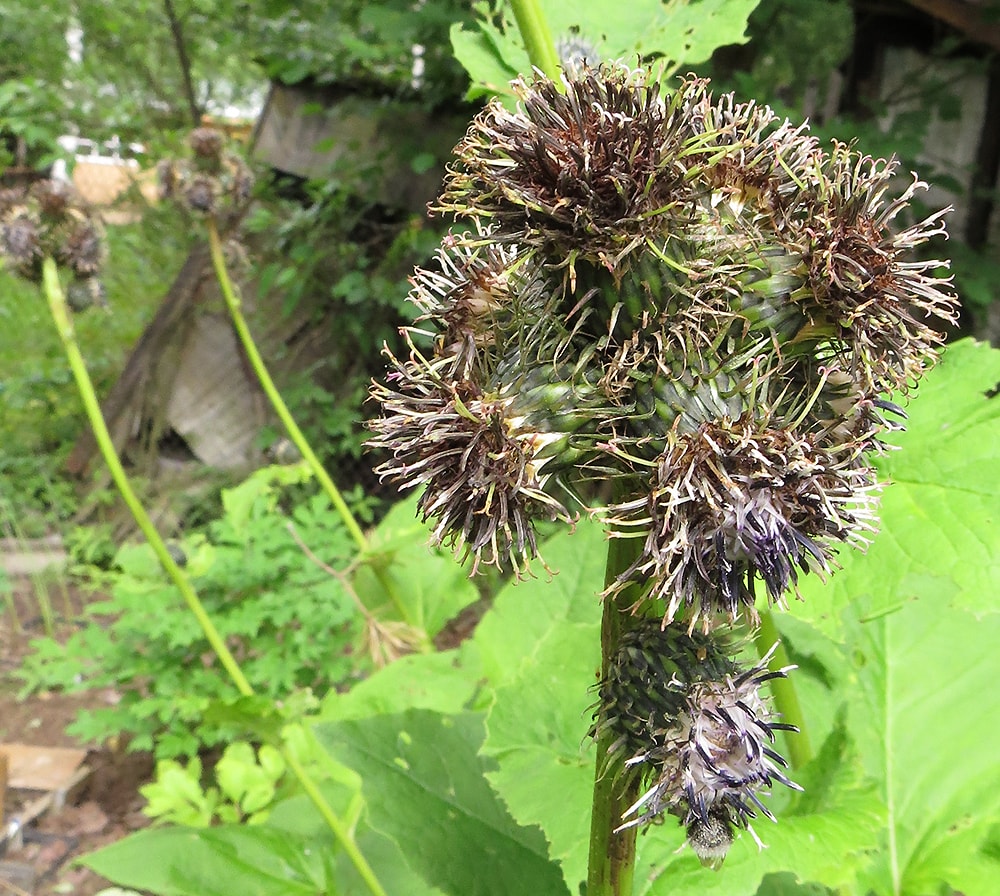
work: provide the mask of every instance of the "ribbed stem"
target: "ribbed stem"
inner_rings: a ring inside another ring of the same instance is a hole
[[[212,260],[219,286],[231,316],[236,334],[261,386],[289,436],[337,511],[362,554],[369,555],[370,543],[337,487],[325,469],[295,421],[270,375],[251,334],[227,270],[218,229],[214,219],[210,215],[206,220]],[[379,564],[376,557],[369,565],[378,582],[395,607],[401,619],[416,630],[417,627],[399,593],[396,584]],[[424,649],[431,649],[428,641]]]
[[[592,812],[587,896],[628,896],[632,894],[637,827],[614,833],[626,810],[638,800],[640,779],[637,775],[616,775],[618,769],[608,762],[608,750],[618,736],[609,726],[598,737]],[[636,602],[638,586],[633,583],[614,596],[604,600],[601,635],[602,666],[601,673],[602,681],[607,677],[611,664],[618,651],[622,635],[641,621],[628,610]],[[619,575],[630,567],[642,548],[642,538],[610,538],[605,577],[605,587],[617,581]]]
[[[790,677],[780,677],[771,680],[770,685],[775,707],[780,714],[782,723],[794,725],[799,729],[797,733],[789,733],[786,739],[788,757],[791,767],[795,769],[802,767],[812,759],[813,755],[805,720],[794,684]],[[790,665],[789,657],[774,621],[773,614],[769,609],[760,614],[761,623],[754,637],[758,652],[761,657],[765,656],[774,644],[778,645],[773,654],[769,665],[770,669],[775,670]]]
[[[77,343],[71,315],[59,279],[54,259],[46,258],[43,264],[43,289],[98,447],[118,490],[163,568],[180,592],[188,607],[198,622],[210,645],[241,695],[253,696],[255,692],[209,616],[195,590],[173,558],[131,486],[108,432],[84,359]],[[351,837],[347,827],[337,816],[291,750],[283,746],[281,751],[286,762],[352,862],[373,896],[388,896]]]
[[[531,64],[555,82],[559,84],[560,62],[544,14],[537,0],[511,0],[511,4],[518,28],[526,46]]]

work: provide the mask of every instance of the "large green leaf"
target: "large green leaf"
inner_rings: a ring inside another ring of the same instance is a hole
[[[547,635],[557,627],[574,623],[599,624],[601,611],[600,593],[606,564],[607,544],[603,530],[594,520],[580,520],[574,531],[563,530],[543,543],[540,550],[553,575],[539,571],[537,577],[509,584],[497,596],[491,610],[478,625],[473,641],[482,663],[483,672],[495,687],[519,676],[519,667],[532,656]],[[584,691],[594,680],[590,676],[580,684]]]
[[[319,851],[305,848],[301,839],[291,834],[262,827],[225,826],[208,829],[174,827],[143,830],[87,856],[82,861],[89,867],[118,884],[151,891],[160,896],[293,896],[311,896],[328,891],[331,884],[323,857]]]
[[[917,597],[894,613],[873,617],[869,600],[858,600],[845,615],[845,634],[857,681],[849,707],[852,734],[857,738],[868,773],[877,781],[888,809],[888,830],[866,881],[876,892],[900,896],[916,896],[938,892],[944,882],[964,891],[967,880],[982,875],[986,855],[973,861],[1000,817],[1000,755],[997,750],[995,712],[991,709],[994,683],[1000,679],[1000,617],[992,615],[979,620],[948,605],[947,594],[938,594],[926,586]],[[1000,879],[1000,864],[992,863],[996,881]],[[890,573],[885,587],[892,587],[897,578]]]
[[[332,693],[324,699],[321,714],[323,720],[359,719],[382,714],[388,715],[410,709],[426,709],[445,714],[456,714],[473,707],[486,685],[477,652],[466,644],[457,650],[405,656],[379,670],[344,694]]]
[[[517,826],[484,779],[485,766],[478,754],[484,735],[482,715],[469,713],[450,716],[419,710],[395,715],[320,724],[315,732],[329,752],[363,775],[369,823],[396,842],[413,870],[435,887],[452,896],[496,896],[530,894],[561,896],[567,892],[557,865],[548,859],[544,838],[538,830]]]
[[[671,63],[673,68],[705,62],[718,47],[746,42],[747,20],[760,0],[634,0],[611,9],[604,3],[582,3],[577,0],[540,0],[540,4],[556,46],[569,42],[587,47],[592,61],[633,60],[638,56],[663,58]],[[518,73],[524,74],[532,71],[528,55],[516,28],[509,16],[498,28],[485,13],[486,6],[482,4],[480,20],[472,31],[455,25],[450,36],[456,56],[473,78],[473,94],[510,92],[507,83]]]
[[[895,436],[901,450],[889,452],[879,463],[883,478],[888,479],[880,510],[881,530],[865,555],[845,548],[840,557],[843,567],[826,586],[810,576],[802,584],[803,605],[794,604],[791,611],[830,635],[840,636],[841,610],[855,600],[865,600],[870,614],[889,612],[912,601],[931,597],[937,604],[964,608],[979,614],[997,612],[996,586],[1000,573],[1000,397],[986,397],[1000,379],[1000,352],[967,339],[948,348],[939,364],[927,376],[909,410],[908,430]]]
[[[595,694],[590,690],[600,669],[600,623],[555,625],[540,638],[536,650],[520,668],[518,676],[496,690],[495,702],[488,716],[488,736],[482,751],[496,760],[499,768],[487,775],[519,824],[540,824],[550,844],[550,854],[561,863],[569,889],[574,893],[587,877],[587,859],[595,756],[591,740],[585,735],[589,726],[588,706],[594,702]]]

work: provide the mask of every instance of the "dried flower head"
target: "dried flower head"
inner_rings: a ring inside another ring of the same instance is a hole
[[[245,162],[237,155],[225,152],[225,139],[222,133],[212,128],[197,128],[189,134],[188,142],[192,150],[192,158],[161,161],[157,167],[160,198],[176,200],[182,207],[200,216],[217,216],[232,208],[240,208],[250,199],[254,177]]]
[[[646,620],[625,635],[602,683],[592,735],[615,737],[608,750],[609,772],[624,780],[637,773],[647,789],[626,812],[619,830],[653,821],[664,813],[675,815],[687,829],[689,841],[703,862],[718,865],[732,841],[733,828],[747,828],[758,812],[773,820],[773,816],[759,796],[776,782],[798,789],[785,775],[786,762],[773,748],[775,731],[795,729],[776,721],[760,689],[768,679],[785,676],[791,667],[768,672],[769,655],[752,668],[743,668],[730,659],[727,646],[713,637],[660,625],[659,620]]]
[[[786,591],[796,586],[799,572],[829,572],[834,543],[848,541],[860,542],[874,530],[874,512],[877,490],[873,472],[847,445],[838,451],[822,448],[815,440],[782,428],[764,427],[747,418],[703,424],[696,432],[676,435],[658,462],[647,493],[630,501],[608,507],[606,514],[612,528],[622,535],[635,528],[646,533],[642,554],[618,585],[638,577],[650,581],[652,598],[665,601],[665,622],[670,622],[684,609],[692,627],[700,619],[709,627],[718,612],[734,619],[742,610],[755,622],[755,580],[762,580],[769,598],[780,603]]]
[[[954,299],[940,262],[911,260],[908,253],[941,230],[941,213],[900,231],[894,227],[918,185],[888,199],[893,163],[876,162],[843,145],[825,151],[803,126],[779,120],[768,107],[710,94],[706,80],[688,78],[666,93],[642,72],[583,64],[566,72],[560,86],[541,76],[513,83],[521,105],[513,112],[494,102],[475,119],[457,151],[438,206],[471,228],[446,240],[434,269],[417,272],[411,297],[424,313],[412,341],[433,337],[432,354],[404,366],[391,358],[393,384],[373,390],[384,411],[374,443],[397,458],[380,468],[383,476],[428,487],[422,508],[437,521],[437,535],[496,561],[491,532],[503,531],[517,505],[515,532],[530,529],[533,514],[564,516],[568,490],[605,519],[613,533],[642,538],[643,555],[614,588],[640,582],[666,614],[709,628],[742,612],[753,622],[756,580],[779,603],[805,571],[828,572],[839,543],[863,544],[872,531],[875,478],[870,460],[896,411],[889,393],[918,379],[942,337],[931,326],[954,315]],[[458,426],[481,432],[486,419],[503,421],[498,428],[519,450],[494,445],[481,461],[469,464],[453,440]],[[483,473],[494,456],[511,459],[526,478]],[[507,498],[462,505],[485,481]],[[463,462],[431,477],[446,444]],[[534,537],[512,537],[519,562],[534,551]],[[481,403],[465,417],[454,396]],[[524,486],[548,500],[520,500]]]
[[[188,137],[188,143],[195,157],[217,163],[221,161],[226,137],[219,131],[210,127],[200,127],[191,131]]]
[[[535,428],[525,410],[525,395],[485,394],[470,381],[447,381],[415,354],[406,364],[389,355],[394,368],[387,386],[377,386],[374,395],[391,413],[373,425],[376,435],[370,446],[386,449],[392,456],[379,468],[382,475],[407,486],[426,485],[418,506],[424,518],[436,518],[434,539],[473,554],[475,568],[481,560],[498,566],[508,561],[517,569],[537,552],[533,521],[540,518],[571,520],[570,513],[549,487],[552,467],[558,468],[560,448],[565,448],[566,433]]]
[[[188,208],[197,213],[204,214],[213,214],[216,210],[219,191],[217,181],[210,176],[198,174],[188,179],[183,189],[182,196]]]
[[[682,145],[689,121],[680,111],[667,109],[655,84],[646,84],[644,74],[615,67],[593,70],[581,67],[579,77],[567,78],[562,86],[541,77],[533,82],[518,80],[512,85],[523,106],[513,114],[495,101],[473,123],[465,139],[455,148],[458,160],[450,172],[439,208],[462,216],[486,220],[497,225],[492,238],[537,246],[550,254],[569,253],[595,259],[615,259],[640,245],[651,228],[650,214],[672,204],[683,184],[683,172],[671,156]],[[683,105],[694,103],[696,90],[682,99]]]
[[[94,306],[107,306],[106,291],[101,280],[95,276],[87,276],[71,280],[66,289],[66,302],[74,312],[83,312]]]
[[[850,348],[850,356],[875,391],[905,390],[915,385],[935,355],[934,348],[942,342],[942,334],[930,324],[955,323],[957,304],[946,282],[936,275],[937,269],[948,266],[941,260],[914,260],[912,251],[935,236],[947,236],[940,211],[897,232],[890,225],[918,191],[928,186],[915,178],[902,194],[892,199],[886,198],[897,168],[896,160],[874,160],[837,143],[817,174],[816,201],[808,206],[795,226],[801,234],[802,255],[808,266],[808,301],[817,317],[827,319],[836,329],[838,342]]]
[[[25,206],[14,206],[0,221],[0,251],[15,272],[31,279],[37,279],[40,275],[40,269],[43,252],[41,240],[42,232],[38,215]]]
[[[56,181],[37,181],[27,193],[7,193],[8,206],[0,208],[0,252],[17,274],[35,282],[41,281],[42,260],[49,255],[60,264],[68,267],[76,277],[85,277],[97,274],[105,259],[104,231],[97,217],[82,201],[71,185]]]
[[[76,275],[82,278],[92,276],[100,271],[106,258],[105,238],[103,229],[94,219],[81,219],[73,226],[57,251],[57,260],[67,266]]]
[[[32,187],[30,192],[32,197],[37,201],[40,211],[43,215],[60,221],[77,199],[76,192],[73,186],[69,182],[55,179],[45,179],[35,183]]]

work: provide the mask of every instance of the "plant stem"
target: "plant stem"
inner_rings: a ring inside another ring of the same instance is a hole
[[[544,14],[537,0],[510,0],[516,22],[527,49],[530,62],[536,68],[540,70],[549,78],[558,83],[561,65]]]
[[[254,693],[245,676],[206,612],[200,600],[184,574],[172,557],[130,484],[115,450],[106,426],[82,355],[76,341],[72,320],[64,298],[55,263],[52,259],[46,258],[43,267],[44,289],[55,324],[60,336],[97,444],[114,482],[122,497],[164,569],[176,585],[226,671],[242,695],[248,696]]]
[[[795,725],[799,729],[798,733],[790,733],[786,739],[789,761],[792,767],[796,769],[806,764],[813,756],[805,720],[793,681],[789,678],[781,678],[771,679],[770,684],[775,706],[781,715],[784,723]],[[772,646],[778,643],[770,662],[769,668],[775,670],[790,665],[790,660],[775,623],[772,611],[766,609],[761,615],[761,623],[754,637],[759,655],[763,657]]]
[[[228,274],[217,225],[214,218],[210,216],[206,218],[212,261],[218,282],[241,344],[260,384],[291,439],[324,489],[361,552],[369,549],[369,543],[367,538],[337,487],[329,476],[290,413],[275,385],[258,350],[243,314],[240,301],[235,292]]]
[[[229,676],[242,696],[253,696],[255,692],[206,611],[200,599],[184,573],[174,560],[130,484],[107,429],[84,359],[77,343],[72,320],[59,279],[54,259],[46,258],[43,264],[43,289],[57,330],[62,343],[98,447],[119,492],[164,569],[178,589]],[[307,794],[311,799],[374,896],[387,896],[374,873],[352,839],[346,827],[335,814],[315,784],[290,750],[283,745],[281,753]]]
[[[370,543],[337,487],[325,469],[295,421],[272,379],[253,339],[227,270],[216,220],[209,215],[206,220],[213,267],[224,299],[231,316],[237,336],[262,388],[292,441],[327,495],[363,555],[370,554]],[[382,589],[391,601],[402,620],[415,629],[417,627],[399,593],[395,583],[381,566],[377,558],[368,557],[368,564]],[[425,650],[431,646],[428,639]]]
[[[613,731],[607,729],[598,737],[591,825],[587,896],[628,896],[632,893],[637,829],[632,827],[618,833],[613,833],[625,812],[638,798],[640,781],[638,775],[618,775],[619,768],[608,766],[608,750],[617,737]],[[602,680],[607,676],[610,665],[617,652],[622,635],[640,621],[629,611],[637,597],[638,585],[631,584],[612,598],[605,598],[601,628]],[[604,585],[609,587],[636,559],[642,544],[641,538],[610,538]]]

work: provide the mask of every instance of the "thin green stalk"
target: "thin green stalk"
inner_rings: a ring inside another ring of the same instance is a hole
[[[115,451],[113,443],[107,429],[82,355],[77,344],[72,319],[64,298],[55,263],[51,258],[45,260],[43,269],[44,289],[55,324],[61,339],[99,449],[118,490],[168,576],[173,580],[189,608],[196,618],[223,666],[241,693],[246,696],[253,693],[252,688],[206,612],[200,600],[182,571],[172,557],[130,484]]]
[[[638,800],[640,779],[637,775],[615,775],[617,769],[608,765],[608,750],[617,737],[609,728],[598,737],[592,812],[587,896],[628,896],[632,893],[637,829],[633,827],[614,834],[626,810]],[[637,597],[638,586],[633,583],[613,598],[605,598],[601,628],[602,680],[608,673],[610,664],[617,652],[623,634],[640,621],[629,612]],[[633,563],[642,545],[641,539],[625,538],[611,538],[609,545],[604,586],[609,586]]]
[[[264,391],[292,441],[308,464],[341,517],[346,527],[361,551],[368,551],[369,545],[368,540],[340,492],[320,462],[287,408],[269,373],[250,332],[238,298],[229,277],[216,221],[210,216],[206,219],[212,260],[217,279],[225,301],[232,318],[235,330],[248,359]]]
[[[99,449],[119,492],[164,569],[178,589],[226,671],[241,695],[253,696],[255,692],[216,628],[186,576],[174,560],[131,486],[119,459],[108,431],[81,352],[77,343],[72,320],[59,279],[54,259],[46,258],[43,264],[43,285],[45,295]],[[289,748],[282,746],[282,754],[289,767],[328,825],[341,846],[374,896],[387,896],[371,868],[352,839],[345,824],[338,818],[306,771]]]
[[[561,68],[559,58],[542,10],[537,0],[511,0],[511,5],[518,28],[526,46],[531,64],[558,84]]]
[[[786,739],[789,760],[791,767],[796,769],[806,764],[813,756],[805,720],[795,687],[791,678],[777,678],[771,680],[770,684],[775,707],[781,715],[783,723],[795,725],[799,729],[798,733],[791,733]],[[754,637],[759,655],[763,657],[774,644],[778,645],[773,654],[769,666],[773,671],[789,665],[790,660],[774,621],[773,614],[769,609],[761,613],[761,623]]]
[[[207,225],[211,255],[218,283],[231,316],[237,336],[258,379],[286,431],[324,490],[363,555],[370,551],[370,543],[334,482],[330,477],[292,416],[269,373],[251,334],[241,307],[241,302],[234,289],[227,269],[217,225],[213,217],[207,217]],[[369,565],[378,582],[395,607],[401,618],[408,624],[416,628],[406,605],[402,600],[395,584],[376,560]],[[424,647],[430,648],[429,641]]]

